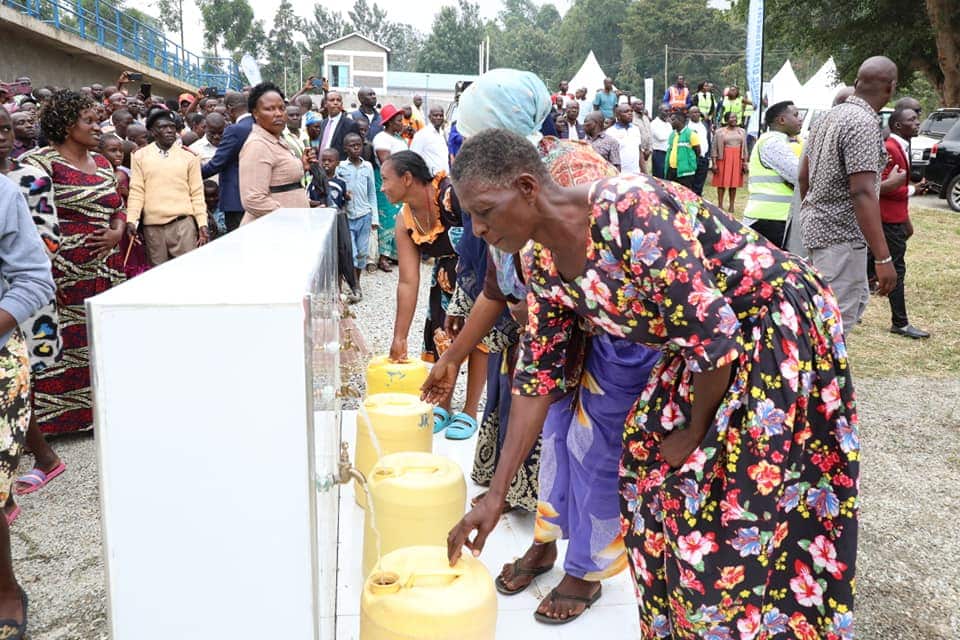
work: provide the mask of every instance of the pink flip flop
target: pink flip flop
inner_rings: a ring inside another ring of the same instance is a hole
[[[15,481],[15,494],[20,496],[29,494],[39,490],[65,471],[66,467],[65,463],[61,461],[54,469],[47,473],[38,468],[34,468],[24,475],[19,478]],[[23,484],[30,485],[25,488],[16,487],[17,484]]]
[[[5,515],[8,527],[12,525],[14,521],[18,518],[21,513],[21,507],[18,505],[16,505],[13,511]]]

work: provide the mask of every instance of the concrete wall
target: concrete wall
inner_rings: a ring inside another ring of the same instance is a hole
[[[145,82],[153,83],[153,93],[168,98],[185,91],[197,92],[197,88],[75,35],[52,27],[11,8],[0,6],[0,42],[4,43],[3,53],[0,57],[0,80],[9,82],[20,76],[30,76],[34,87],[49,85],[77,89],[97,82],[107,86],[114,84],[123,70],[142,71]],[[128,88],[136,88],[138,84]]]

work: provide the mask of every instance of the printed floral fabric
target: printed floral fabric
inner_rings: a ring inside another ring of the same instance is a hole
[[[0,347],[0,504],[5,504],[9,498],[13,481],[16,476],[20,456],[24,446],[26,433],[30,420],[30,362],[25,341],[19,328],[15,328],[11,333],[6,344]]]
[[[11,158],[11,165],[7,177],[17,184],[28,205],[31,215],[44,246],[51,261],[55,260],[60,248],[61,236],[51,179],[39,169]],[[62,341],[60,331],[59,316],[55,300],[52,300],[20,325],[26,341],[32,370],[38,371],[54,365],[60,361],[62,356]]]
[[[857,537],[859,462],[858,421],[838,309],[832,294],[815,271],[684,188],[642,175],[599,181],[591,191],[592,215],[584,272],[572,281],[563,280],[546,248],[528,246],[521,255],[529,290],[530,318],[513,392],[537,396],[563,390],[564,344],[579,317],[600,331],[660,348],[662,354],[625,424],[620,476],[621,526],[636,584],[643,638],[696,638],[754,640],[777,638],[847,640],[853,637],[852,607]],[[684,428],[691,416],[694,373],[713,369],[732,364],[731,381],[704,440],[679,469],[671,469],[660,454],[660,443],[672,430]]]
[[[628,413],[646,384],[649,373],[660,357],[657,351],[627,340],[600,335],[591,338],[581,381],[575,391],[552,403],[543,427],[539,477],[540,492],[534,530],[536,543],[546,543],[561,539],[569,539],[564,561],[565,574],[589,581],[600,581],[618,573],[627,567],[628,562],[620,520],[618,496],[618,465],[621,455],[624,423]]]

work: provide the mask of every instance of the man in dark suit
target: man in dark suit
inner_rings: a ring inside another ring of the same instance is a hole
[[[332,148],[338,151],[341,161],[347,158],[343,139],[350,133],[360,134],[356,122],[349,117],[343,110],[342,96],[338,92],[332,91],[326,95],[325,102],[327,117],[321,122],[320,141],[318,155],[328,148]]]
[[[248,112],[247,99],[243,93],[230,91],[225,95],[224,104],[233,123],[224,130],[223,137],[214,156],[201,168],[203,180],[220,173],[220,190],[219,209],[223,211],[228,232],[233,231],[240,225],[244,212],[240,196],[239,173],[239,155],[252,129],[254,120]]]

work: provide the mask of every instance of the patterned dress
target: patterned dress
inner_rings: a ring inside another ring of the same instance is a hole
[[[17,470],[30,420],[30,360],[27,353],[27,346],[20,328],[15,326],[4,345],[0,347],[0,504],[6,504],[10,496],[10,492]]]
[[[11,159],[7,177],[20,188],[47,253],[52,262],[56,260],[60,245],[60,229],[55,205],[51,179],[42,171],[34,166],[23,164],[19,160]],[[20,325],[27,347],[32,371],[37,371],[54,365],[62,359],[62,344],[59,326],[59,316],[54,299],[49,304]]]
[[[436,195],[433,204],[434,227],[421,232],[408,205],[403,204],[400,213],[403,217],[407,232],[423,257],[434,258],[427,315],[424,326],[422,359],[428,362],[435,362],[439,356],[436,346],[435,333],[443,330],[446,317],[446,310],[455,286],[458,257],[455,249],[463,234],[462,212],[451,183],[443,171],[434,176],[432,186]]]
[[[85,430],[93,427],[85,305],[86,299],[109,289],[125,279],[122,267],[123,258],[117,247],[105,258],[98,258],[85,244],[94,232],[109,228],[111,221],[117,218],[125,219],[112,168],[106,157],[92,153],[97,169],[96,173],[88,174],[73,166],[52,147],[45,147],[22,160],[40,168],[52,179],[61,235],[60,251],[53,262],[53,276],[57,286],[57,301],[63,345],[63,356],[60,362],[37,373],[34,390],[34,405],[38,424],[44,433],[58,433]]]
[[[644,176],[599,181],[591,191],[591,222],[583,274],[568,282],[560,275],[547,248],[529,244],[521,258],[530,288],[530,320],[515,381],[515,393],[540,396],[563,389],[564,346],[579,318],[608,334],[658,347],[663,352],[626,422],[620,474],[621,524],[637,589],[643,638],[852,638],[852,598],[857,537],[859,460],[858,422],[839,313],[831,292],[814,271],[684,188]],[[660,454],[660,443],[669,432],[685,427],[691,415],[693,374],[732,364],[731,381],[704,440],[679,469],[671,469]]]
[[[541,544],[569,539],[563,565],[567,575],[590,581],[600,581],[622,571],[628,565],[619,515],[617,463],[621,454],[625,419],[658,357],[656,351],[630,341],[601,335],[590,338],[581,330],[566,343],[565,394],[552,403],[543,426],[541,442],[535,447],[513,480],[506,501],[528,496],[519,491],[528,486],[536,503],[534,541]],[[540,144],[540,153],[554,181],[564,186],[589,183],[617,173],[588,143],[546,137]],[[517,272],[514,256],[491,249],[491,264],[486,291],[491,298],[516,302],[527,296],[527,287]],[[509,427],[509,395],[514,359],[498,385],[498,409],[496,463]],[[485,436],[482,427],[474,470],[476,478]]]
[[[518,352],[516,347],[519,337],[511,335],[510,346],[492,353],[488,367],[487,391],[484,413],[479,430],[474,463],[471,477],[479,485],[488,486],[494,474],[505,441],[511,404],[512,380]],[[589,145],[584,142],[564,140],[549,136],[542,139],[538,147],[541,156],[554,181],[562,185],[586,184],[601,178],[617,175],[616,169],[606,161]],[[489,256],[483,289],[488,298],[514,305],[526,298],[526,285],[518,272],[514,255],[489,247]],[[541,450],[539,439],[511,482],[505,501],[511,507],[537,511]],[[563,537],[563,532],[546,526],[539,529],[544,532],[551,531],[541,542],[548,542]],[[544,429],[555,423],[569,422],[569,416],[561,416],[556,419],[548,419]],[[582,359],[584,346],[580,344],[577,351]],[[557,407],[556,412],[563,412],[562,407]]]

